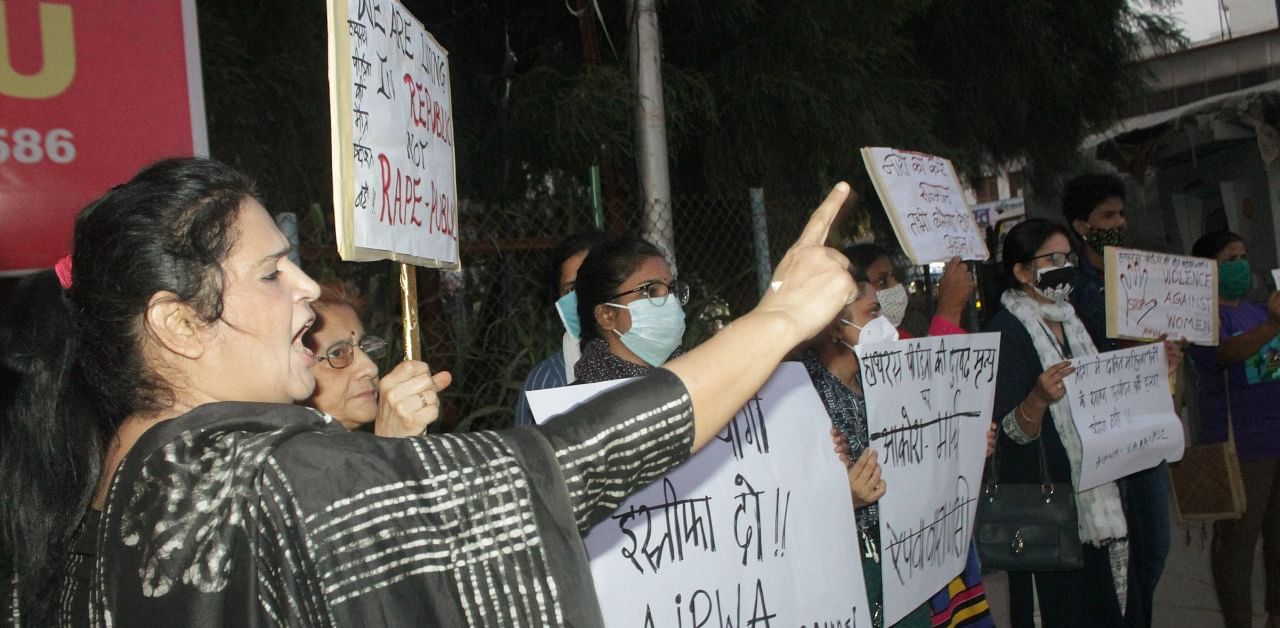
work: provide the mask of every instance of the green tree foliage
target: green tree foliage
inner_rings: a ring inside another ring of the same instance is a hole
[[[680,191],[736,191],[750,185],[808,193],[835,178],[858,178],[861,169],[856,150],[861,145],[888,144],[940,152],[969,168],[1024,159],[1033,172],[1051,174],[1069,165],[1081,138],[1114,122],[1121,104],[1144,87],[1140,67],[1130,62],[1146,50],[1167,50],[1183,41],[1163,12],[1173,0],[1102,0],[1084,2],[973,0],[834,1],[736,0],[683,0],[661,4],[665,86],[673,180]],[[564,0],[410,2],[406,3],[450,51],[461,196],[479,200],[521,199],[549,182],[581,186],[581,172],[608,153],[625,187],[634,182],[633,98],[627,62],[629,28],[626,2],[597,2],[604,18],[585,22],[597,31],[599,63],[584,60],[582,23]],[[324,9],[313,0],[281,0],[269,4],[230,0],[199,3],[212,152],[261,177],[275,206],[300,211],[316,201],[328,208],[329,176]]]
[[[1082,2],[973,0],[943,1],[932,2],[903,32],[914,40],[921,64],[941,88],[932,129],[939,141],[954,148],[968,166],[1024,160],[1037,180],[1043,181],[1070,167],[1080,143],[1088,134],[1103,130],[1117,120],[1122,105],[1145,89],[1141,66],[1131,62],[1146,52],[1164,52],[1186,43],[1165,11],[1171,3],[1166,1],[1139,7],[1129,0],[1101,0]]]

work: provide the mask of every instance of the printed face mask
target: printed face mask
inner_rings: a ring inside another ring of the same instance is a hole
[[[901,283],[891,288],[877,291],[876,298],[880,304],[882,313],[895,328],[901,325],[907,309],[909,297],[905,288]]]
[[[1094,229],[1089,232],[1085,239],[1089,246],[1099,253],[1103,253],[1105,246],[1114,246],[1118,247],[1126,245],[1128,241],[1127,234],[1127,227],[1122,226],[1108,229]]]
[[[841,322],[860,330],[859,338],[856,344],[858,346],[898,340],[899,334],[895,326],[883,315],[875,318],[864,325],[860,326],[842,318]]]
[[[1249,288],[1251,275],[1249,261],[1243,258],[1225,262],[1219,262],[1219,284],[1218,289],[1220,297],[1228,299],[1238,299],[1243,297]]]
[[[685,329],[685,317],[679,299],[671,297],[661,306],[655,306],[647,299],[640,299],[627,305],[609,303],[605,305],[629,310],[631,317],[631,327],[625,334],[613,329],[625,346],[648,364],[655,367],[663,364],[680,345]]]
[[[1041,268],[1037,270],[1037,280],[1035,286],[1035,291],[1042,296],[1058,303],[1066,301],[1072,291],[1077,269],[1073,265],[1068,264],[1060,267]]]
[[[566,294],[556,301],[555,306],[563,325],[568,332],[576,339],[580,338],[580,320],[578,315],[576,291],[571,291]]]

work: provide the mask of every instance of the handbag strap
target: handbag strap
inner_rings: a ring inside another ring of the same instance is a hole
[[[1236,443],[1234,436],[1230,381],[1228,368],[1223,368],[1224,390],[1226,404],[1227,438],[1231,448],[1234,452]]]
[[[1053,493],[1053,484],[1048,470],[1047,461],[1042,438],[1044,428],[1041,424],[1041,434],[1035,438],[1038,451],[1038,463],[1042,488],[1048,495]],[[993,491],[999,485],[997,460],[1000,449],[1000,438],[997,434],[996,442],[993,453],[988,463],[990,482],[988,483]],[[1051,410],[1046,409],[1046,414],[1050,414]],[[998,429],[1003,429],[1002,424]]]

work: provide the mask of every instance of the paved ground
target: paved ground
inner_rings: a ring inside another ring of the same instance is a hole
[[[1209,566],[1209,541],[1211,534],[1211,525],[1181,524],[1174,515],[1173,541],[1166,570],[1157,590],[1154,613],[1153,626],[1160,628],[1223,628],[1223,623],[1213,589]],[[1007,584],[1003,571],[986,575],[985,582],[998,626],[1007,626]],[[1254,560],[1253,599],[1255,610],[1254,627],[1259,628],[1264,625],[1266,617],[1263,608],[1263,574],[1260,556]]]

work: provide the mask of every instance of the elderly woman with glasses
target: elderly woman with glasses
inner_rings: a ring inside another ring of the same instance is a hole
[[[683,307],[689,299],[689,286],[675,280],[670,265],[659,248],[649,242],[633,237],[620,237],[598,244],[591,249],[579,270],[575,286],[581,330],[582,355],[575,367],[576,383],[588,383],[639,376],[680,354],[685,325]]]
[[[380,436],[414,436],[422,434],[439,416],[438,392],[447,387],[452,379],[448,372],[432,373],[423,361],[403,361],[380,379],[376,360],[384,354],[387,344],[382,338],[365,334],[359,314],[364,305],[358,294],[341,284],[321,285],[321,295],[312,305],[317,319],[303,340],[318,358],[311,370],[316,380],[315,392],[304,403],[330,415],[348,430],[355,430],[372,423],[374,433]]]

